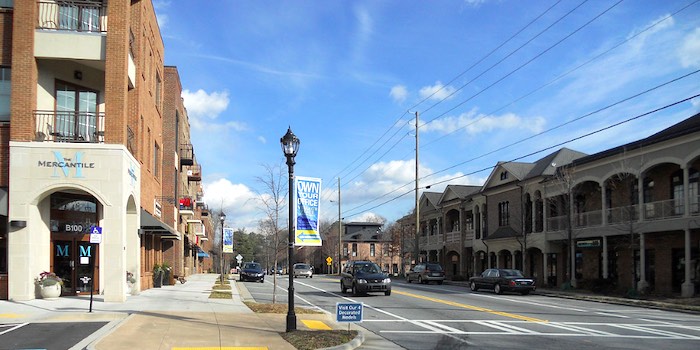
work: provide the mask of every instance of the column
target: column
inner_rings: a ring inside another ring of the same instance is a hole
[[[607,279],[609,274],[608,267],[608,247],[607,236],[603,236],[602,239],[603,250],[602,259],[602,275],[604,279]]]
[[[640,175],[637,180],[638,184],[638,204],[639,202],[638,211],[638,218],[636,221],[642,222],[645,218],[645,214],[644,195],[644,191],[643,174],[640,174]]]
[[[610,208],[607,208],[607,193],[605,185],[605,181],[600,185],[601,189],[601,199],[602,203],[601,204],[602,226],[607,226],[607,217],[608,219],[607,210]]]
[[[694,297],[694,284],[691,279],[692,278],[691,261],[691,245],[690,230],[687,226],[685,229],[685,270],[684,279],[685,281],[682,285],[682,297]]]
[[[683,215],[684,217],[688,217],[689,216],[691,211],[690,204],[689,181],[689,171],[688,167],[684,167],[683,170],[683,183],[684,189],[683,194],[684,194],[683,198],[684,204],[684,211]]]
[[[640,279],[637,286],[638,291],[643,292],[648,288],[648,282],[646,281],[645,258],[645,237],[644,233],[639,233],[640,239]]]
[[[541,284],[542,286],[547,285],[548,279],[548,274],[547,274],[549,262],[549,258],[548,254],[544,251],[543,250],[542,255],[543,267],[542,265],[543,270],[542,277],[543,275]]]

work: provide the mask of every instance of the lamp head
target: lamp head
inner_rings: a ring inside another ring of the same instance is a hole
[[[226,218],[226,217],[225,213],[221,212],[220,217],[220,222],[223,224]]]
[[[280,140],[281,145],[284,155],[288,158],[294,158],[298,152],[300,141],[297,136],[293,134],[290,126],[286,133]]]

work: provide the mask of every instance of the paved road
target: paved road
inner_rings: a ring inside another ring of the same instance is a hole
[[[107,324],[107,322],[67,322],[63,323],[57,322],[55,323],[32,323],[4,324],[0,325],[0,349],[10,349],[14,350],[25,349],[44,349],[48,350],[69,349],[73,347],[91,334]]]
[[[583,301],[554,298],[537,295],[522,296],[517,294],[496,295],[486,291],[473,293],[461,286],[407,284],[402,281],[394,281],[393,294],[387,297],[380,293],[361,296],[341,294],[337,277],[317,275],[312,279],[295,279],[296,306],[307,305],[335,313],[335,302],[346,301],[365,303],[365,313],[362,327],[401,347],[408,349],[461,349],[465,348],[488,349],[508,348],[559,349],[696,349],[700,348],[700,315]],[[260,302],[270,302],[272,297],[272,280],[266,279],[265,283],[244,283],[254,299]],[[288,282],[285,276],[278,279],[277,302],[286,303]]]

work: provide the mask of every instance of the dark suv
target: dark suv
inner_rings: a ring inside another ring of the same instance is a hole
[[[376,263],[369,261],[351,261],[346,264],[341,276],[341,292],[345,293],[348,289],[352,290],[353,295],[357,295],[372,292],[383,292],[388,297],[391,293],[391,280],[387,274],[383,273],[381,269]]]

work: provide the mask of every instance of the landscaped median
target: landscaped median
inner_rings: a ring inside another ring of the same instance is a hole
[[[306,326],[315,330],[296,330],[289,332],[285,332],[279,333],[283,338],[298,350],[312,350],[328,348],[348,343],[354,340],[358,335],[358,331],[354,330],[334,330],[319,321],[312,321]],[[244,304],[254,312],[261,313],[286,314],[288,311],[288,304],[272,303],[258,303],[244,300]],[[218,278],[213,286],[209,298],[224,299],[232,299],[232,286],[228,279],[224,277],[223,282]],[[322,312],[307,308],[299,307],[295,307],[295,312],[297,315],[306,314],[322,314]]]

